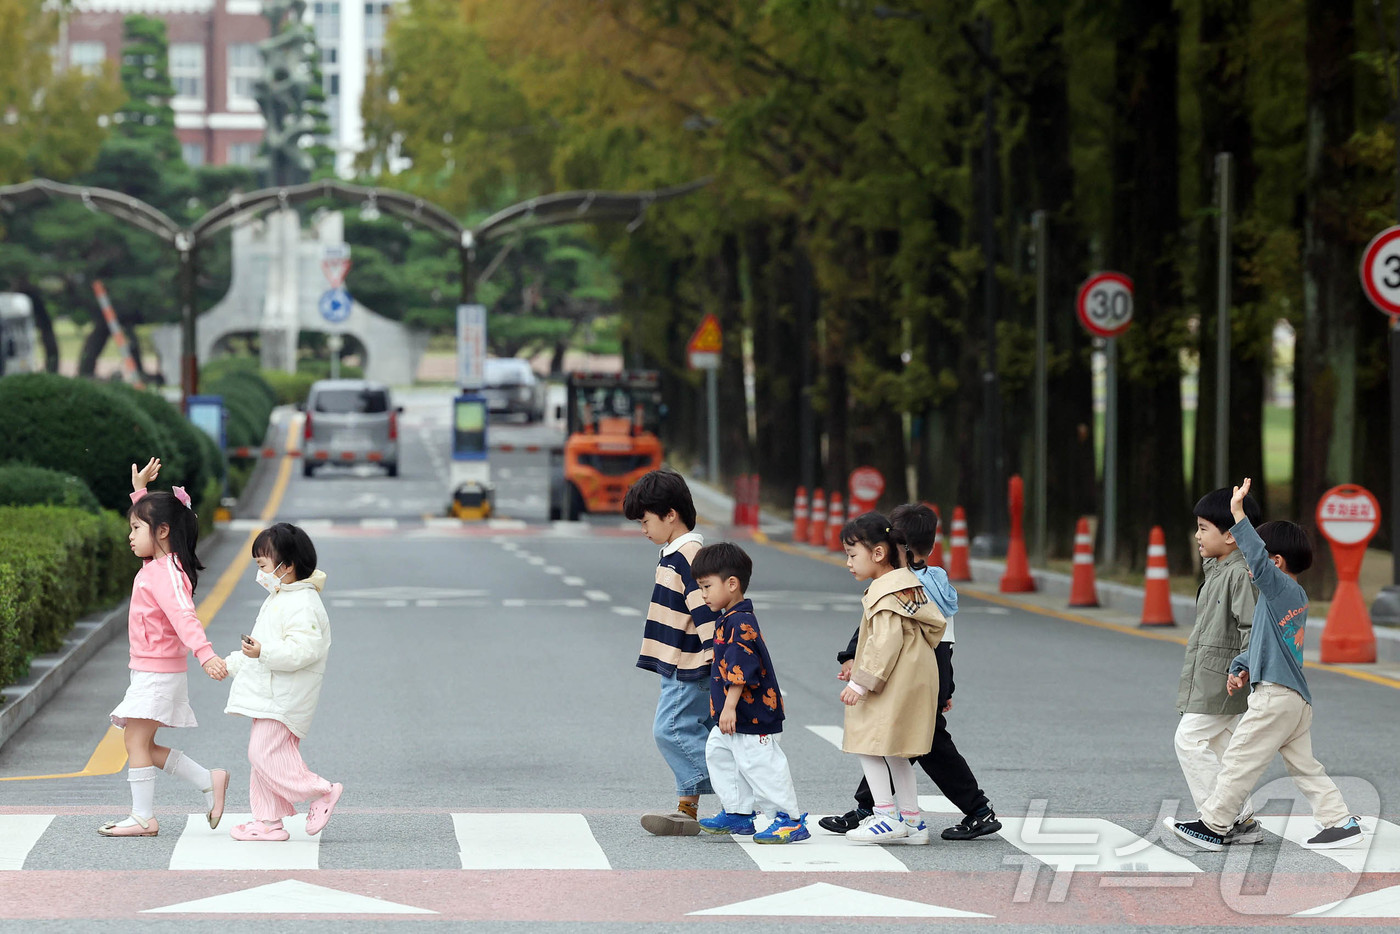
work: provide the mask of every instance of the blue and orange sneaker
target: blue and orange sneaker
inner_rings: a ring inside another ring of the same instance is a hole
[[[799,818],[793,818],[781,811],[776,813],[776,819],[764,830],[754,835],[754,842],[760,844],[786,844],[809,839],[810,835],[805,822],[807,814],[803,813]]]
[[[755,834],[754,818],[756,814],[731,814],[722,809],[719,813],[711,817],[699,819],[699,827],[705,832],[712,834],[728,834],[750,836]]]

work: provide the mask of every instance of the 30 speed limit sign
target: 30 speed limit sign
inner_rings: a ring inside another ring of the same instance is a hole
[[[1079,288],[1076,302],[1077,314],[1082,324],[1094,335],[1105,338],[1115,338],[1124,333],[1131,323],[1133,312],[1133,282],[1128,276],[1117,272],[1102,272],[1089,277]]]
[[[1371,302],[1381,311],[1393,316],[1400,315],[1400,226],[1385,229],[1373,239],[1364,252],[1360,270],[1362,285]]]

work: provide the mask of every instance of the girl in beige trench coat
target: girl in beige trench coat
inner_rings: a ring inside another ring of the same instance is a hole
[[[888,518],[878,513],[867,513],[848,523],[842,530],[848,568],[856,579],[871,581],[862,599],[863,610],[853,667],[841,698],[846,707],[842,749],[858,756],[874,799],[874,813],[845,835],[851,842],[885,844],[928,842],[928,833],[920,817],[915,773],[910,758],[925,754],[932,744],[936,721],[938,674],[935,650],[948,623],[913,572],[902,566],[902,533],[892,529]]]

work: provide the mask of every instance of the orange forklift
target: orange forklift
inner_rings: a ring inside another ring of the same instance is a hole
[[[663,448],[656,432],[662,410],[659,375],[654,371],[626,371],[610,373],[574,372],[566,375],[566,437],[562,460],[551,483],[549,519],[575,521],[584,513],[621,513],[626,492],[637,478],[662,465]]]

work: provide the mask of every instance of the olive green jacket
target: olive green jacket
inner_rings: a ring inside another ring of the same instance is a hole
[[[1231,697],[1227,691],[1226,682],[1231,661],[1248,647],[1257,593],[1243,554],[1237,549],[1222,559],[1206,558],[1202,563],[1204,578],[1198,593],[1195,625],[1189,637],[1180,680],[1176,709],[1179,713],[1240,714],[1246,710],[1248,692],[1242,691]]]

